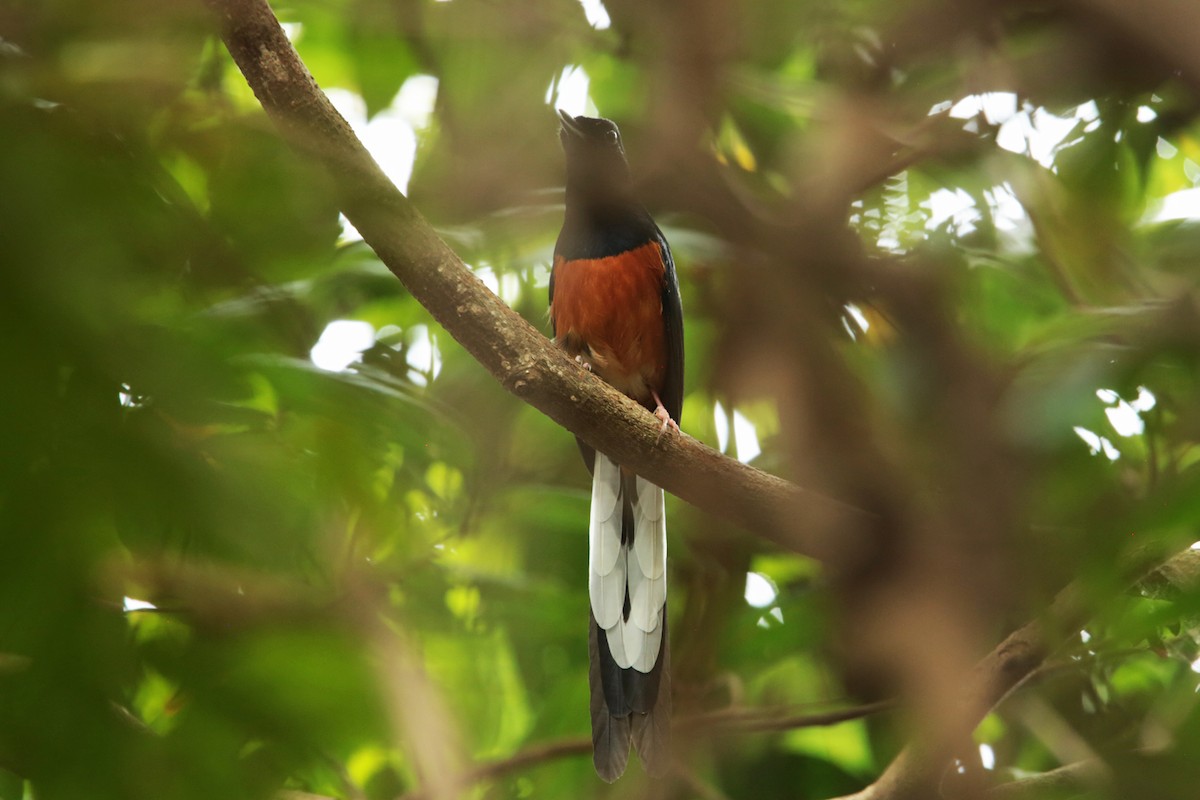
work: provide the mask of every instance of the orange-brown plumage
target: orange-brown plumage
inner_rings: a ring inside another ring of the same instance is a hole
[[[649,404],[653,392],[662,393],[667,356],[661,296],[665,267],[659,243],[653,241],[620,254],[597,259],[555,260],[556,290],[550,312],[557,342],[572,355],[581,356],[599,376],[631,397]]]

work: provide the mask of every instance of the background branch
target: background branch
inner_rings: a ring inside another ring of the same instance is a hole
[[[844,800],[916,800],[927,797],[939,781],[946,766],[983,717],[1026,681],[1061,643],[1079,631],[1095,611],[1095,598],[1090,596],[1083,583],[1076,581],[1064,588],[1041,615],[1012,633],[977,664],[955,696],[955,717],[940,725],[929,724],[922,735],[900,753],[873,784]],[[1163,562],[1160,556],[1143,549],[1127,558],[1125,571],[1132,583],[1153,570],[1153,574],[1187,571],[1195,562],[1194,551],[1188,549]]]
[[[833,725],[886,711],[894,706],[889,700],[828,712],[782,716],[776,713],[759,709],[728,709],[676,719],[677,729],[693,731],[697,735],[766,733]],[[593,746],[589,737],[571,737],[530,746],[509,757],[480,765],[467,771],[461,780],[465,783],[473,783],[502,777],[538,764],[558,759],[589,755]],[[404,794],[404,800],[415,800],[429,796],[425,790],[421,789]],[[690,772],[681,769],[677,774],[688,784]]]

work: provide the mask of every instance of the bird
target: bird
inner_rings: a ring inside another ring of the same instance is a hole
[[[659,437],[678,426],[683,397],[684,347],[682,305],[674,261],[666,237],[634,194],[634,184],[618,126],[608,119],[569,115],[560,109],[560,138],[566,161],[565,208],[562,227],[555,246],[549,286],[549,316],[555,342],[585,368],[653,412],[660,422]],[[660,776],[668,770],[670,755],[670,663],[666,601],[666,525],[663,490],[577,439],[585,464],[593,475],[589,524],[589,683],[594,766],[598,775],[610,784],[624,773],[632,743],[649,775]]]

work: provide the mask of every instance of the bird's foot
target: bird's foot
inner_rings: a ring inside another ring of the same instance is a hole
[[[582,354],[576,355],[574,360],[584,369],[589,372],[592,372],[593,370],[592,364],[584,358]]]
[[[669,429],[673,429],[677,434],[681,431],[676,421],[672,419],[657,393],[652,391],[652,396],[656,403],[656,407],[653,413],[662,423],[658,434],[656,437],[656,443],[660,440],[662,435]]]

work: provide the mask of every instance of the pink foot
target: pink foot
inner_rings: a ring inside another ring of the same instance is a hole
[[[656,392],[652,390],[652,396],[656,403],[656,407],[653,414],[661,421],[662,425],[656,438],[656,443],[660,440],[662,435],[670,428],[679,433],[680,429],[675,420],[673,420]]]
[[[592,367],[591,363],[584,359],[583,355],[577,355],[574,360],[583,368],[587,371],[592,372]]]

